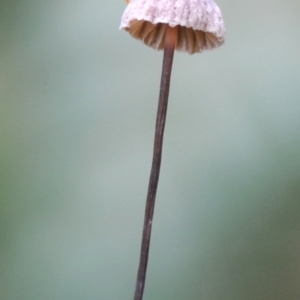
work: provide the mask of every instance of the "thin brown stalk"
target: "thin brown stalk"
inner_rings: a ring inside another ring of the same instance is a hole
[[[164,131],[167,111],[170,82],[174,52],[177,40],[178,28],[167,26],[165,37],[165,42],[163,62],[158,108],[157,113],[155,134],[153,155],[151,172],[150,176],[147,196],[145,213],[143,231],[141,247],[140,258],[135,291],[134,300],[142,300],[145,284],[151,235],[152,224],[158,183],[161,163]]]

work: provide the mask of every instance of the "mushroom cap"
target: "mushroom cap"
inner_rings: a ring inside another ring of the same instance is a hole
[[[167,26],[173,27],[178,26],[178,32],[176,48],[177,50],[189,52],[191,54],[220,46],[224,43],[225,29],[220,9],[213,0],[131,0],[124,11],[121,22],[120,28],[124,29],[130,33],[133,37],[141,40],[147,45],[159,50],[164,49],[164,39]]]

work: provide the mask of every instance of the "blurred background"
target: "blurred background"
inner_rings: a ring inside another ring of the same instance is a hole
[[[9,0],[0,3],[0,299],[7,300],[109,300],[132,299],[138,263],[146,194],[150,170],[162,57],[162,53],[147,47],[118,28],[126,2],[121,0],[105,1],[36,1]],[[300,299],[300,55],[300,1],[269,0],[235,1],[219,0],[227,31],[226,44],[218,50],[192,55],[175,53],[161,173],[155,212],[149,265],[144,299],[235,300]]]

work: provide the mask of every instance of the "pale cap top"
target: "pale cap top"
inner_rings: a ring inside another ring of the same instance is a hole
[[[225,29],[221,11],[215,2],[211,0],[131,0],[124,11],[121,22],[120,28],[124,29],[129,32],[132,36],[143,41],[147,45],[159,50],[164,48],[164,38],[167,24],[172,27],[178,26],[178,33],[176,49],[182,51],[186,51],[192,54],[217,47],[224,43]]]

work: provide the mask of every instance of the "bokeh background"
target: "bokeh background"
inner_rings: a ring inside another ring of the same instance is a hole
[[[148,48],[117,28],[126,3],[122,0],[104,1],[87,0],[31,1],[12,0],[0,2],[0,300],[109,300],[132,299],[138,263],[146,192],[151,162],[153,137],[162,59],[162,53]],[[161,174],[154,220],[150,259],[144,299],[200,300],[265,300],[300,299],[300,55],[300,1],[269,0],[235,1],[219,0],[227,30],[226,44],[218,50],[192,55],[175,53]]]

